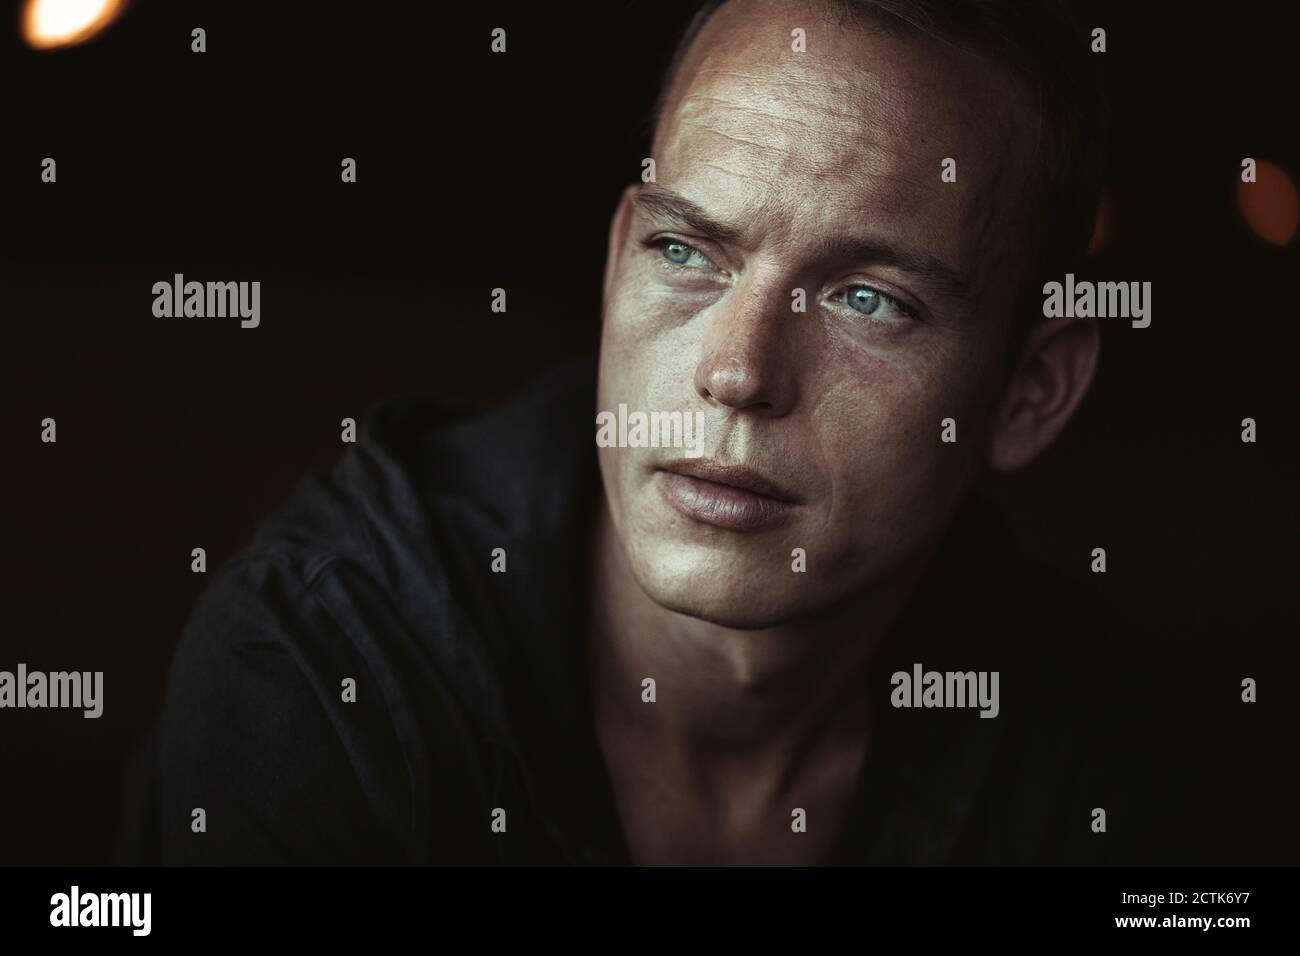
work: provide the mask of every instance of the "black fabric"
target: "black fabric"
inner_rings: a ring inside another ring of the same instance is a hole
[[[476,417],[450,413],[423,399],[381,405],[331,473],[309,477],[261,528],[251,546],[216,571],[186,627],[172,661],[163,713],[130,768],[120,862],[177,864],[623,864],[629,861],[591,721],[586,658],[588,534],[600,491],[593,438],[595,365],[586,359],[546,376],[505,407]],[[1110,861],[1115,837],[1091,832],[1091,808],[1123,805],[1124,795],[1106,777],[1124,718],[1097,662],[1114,660],[1105,625],[1079,596],[1049,575],[1018,560],[1004,530],[973,507],[960,515],[947,544],[876,656],[866,690],[874,702],[874,727],[852,811],[832,861],[839,864],[1040,863]],[[890,674],[919,662],[930,670],[999,670],[1001,714],[982,720],[976,710],[892,708]],[[506,810],[506,833],[490,829],[494,808]],[[495,548],[506,551],[507,573],[491,572]],[[346,678],[356,680],[356,702],[342,701]],[[198,808],[204,810],[206,832],[194,831]]]

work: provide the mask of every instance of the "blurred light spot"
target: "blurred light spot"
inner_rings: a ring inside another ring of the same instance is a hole
[[[28,0],[22,19],[22,31],[25,41],[35,49],[49,49],[73,45],[84,42],[103,30],[121,13],[125,6],[124,0]]]
[[[1255,183],[1237,182],[1237,195],[1239,208],[1248,226],[1257,236],[1274,245],[1287,245],[1294,239],[1300,220],[1300,200],[1295,183],[1282,168],[1267,160],[1258,160]]]
[[[1094,230],[1087,249],[1087,254],[1091,256],[1096,254],[1109,243],[1113,229],[1114,215],[1114,205],[1109,190],[1103,190],[1098,205],[1094,226]]]

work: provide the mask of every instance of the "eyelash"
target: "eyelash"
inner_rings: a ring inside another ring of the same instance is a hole
[[[845,307],[855,312],[847,302],[847,292],[854,288],[863,288],[870,289],[886,301],[902,315],[909,318],[918,318],[918,311],[887,291],[871,283],[855,282],[849,284],[834,294],[833,299],[843,303]],[[689,242],[670,236],[658,236],[642,241],[643,248],[660,251],[661,264],[675,271],[699,271],[700,267],[694,267],[672,262],[662,255],[662,250],[671,245],[680,245],[685,246],[712,263],[712,259],[705,253]],[[854,312],[862,318],[870,320],[873,318]]]
[[[865,288],[874,292],[887,302],[902,315],[909,318],[917,318],[919,314],[916,310],[888,292],[870,283],[862,282],[853,282],[834,294],[833,298],[843,303],[846,308],[853,309],[847,302],[847,295],[849,290],[857,288]],[[873,317],[854,312],[863,318],[869,320]]]
[[[698,271],[701,267],[688,266],[673,262],[662,255],[662,251],[669,245],[680,245],[688,247],[697,254],[706,259],[712,264],[713,260],[708,255],[692,244],[671,236],[659,236],[643,241],[644,248],[659,250],[661,254],[660,258],[663,264],[676,270]]]

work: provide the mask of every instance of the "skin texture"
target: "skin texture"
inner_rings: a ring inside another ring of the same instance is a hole
[[[892,32],[871,21],[840,22],[823,7],[736,0],[712,17],[683,64],[653,145],[657,182],[628,187],[612,219],[606,275],[597,408],[704,413],[704,460],[753,468],[791,499],[779,520],[754,530],[736,530],[686,516],[668,502],[663,467],[686,457],[681,448],[600,448],[605,498],[593,540],[594,615],[591,647],[598,734],[637,862],[818,862],[832,845],[870,737],[864,692],[866,664],[980,470],[1020,468],[1055,438],[1090,383],[1098,349],[1095,324],[1080,319],[1038,324],[1010,381],[1002,362],[1017,283],[1027,271],[1039,119],[1033,94],[988,54]],[[639,699],[642,677],[656,678],[659,700],[652,708]],[[808,810],[808,833],[790,833],[793,807]],[[939,441],[944,418],[956,419],[957,443]],[[792,53],[790,30],[807,31],[807,52]],[[945,157],[957,160],[957,182],[939,179]],[[794,548],[806,552],[807,572],[792,571]],[[806,312],[792,311],[795,289],[803,289]],[[870,316],[849,305],[864,296]]]

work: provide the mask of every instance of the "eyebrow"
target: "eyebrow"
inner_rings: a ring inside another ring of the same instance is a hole
[[[737,242],[741,237],[741,230],[718,221],[710,216],[697,204],[671,191],[658,187],[648,187],[641,188],[636,197],[636,203],[661,217],[718,242]]]
[[[936,285],[940,294],[951,298],[970,299],[972,294],[971,283],[961,271],[933,255],[922,250],[902,247],[882,239],[845,237],[835,236],[820,242],[820,251],[824,257],[838,261],[865,262],[891,266],[928,280]]]
[[[822,258],[845,262],[866,262],[890,266],[936,283],[941,294],[951,298],[968,299],[972,296],[970,283],[963,273],[939,258],[921,250],[902,247],[880,238],[833,236],[819,242],[819,253]],[[743,232],[739,228],[717,221],[696,203],[660,186],[645,186],[636,195],[636,204],[661,217],[714,241],[733,243],[741,238]]]

